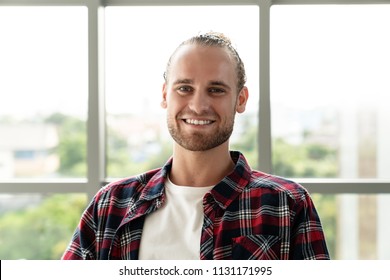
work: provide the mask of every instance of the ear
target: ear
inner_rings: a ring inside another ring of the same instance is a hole
[[[167,107],[167,87],[166,83],[164,83],[162,89],[162,100],[160,104],[162,108],[166,109]]]
[[[246,105],[249,95],[248,88],[245,86],[244,86],[239,93],[237,99],[236,110],[237,111],[235,112],[242,113],[245,111]]]

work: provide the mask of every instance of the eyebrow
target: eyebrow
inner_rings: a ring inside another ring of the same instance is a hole
[[[222,81],[216,80],[211,80],[213,81],[209,81],[209,85],[214,86],[221,86],[226,88],[230,90],[232,88],[229,85]],[[194,81],[190,79],[178,79],[173,83],[174,85],[183,84],[194,84]]]
[[[180,84],[193,84],[193,80],[189,79],[180,79],[176,80],[173,84],[175,85]]]
[[[210,81],[210,83],[208,84],[216,86],[221,86],[226,88],[230,90],[231,89],[230,86],[222,81]]]

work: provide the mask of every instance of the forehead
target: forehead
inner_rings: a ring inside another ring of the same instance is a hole
[[[222,47],[212,46],[207,46],[192,44],[184,45],[179,48],[172,57],[170,67],[170,73],[175,75],[180,74],[185,74],[182,72],[191,72],[194,74],[217,74],[222,75],[222,74],[235,76],[235,63],[234,61],[226,49]]]
[[[230,59],[230,56],[226,48],[224,47],[208,45],[199,44],[195,43],[189,43],[181,46],[176,50],[174,56],[173,54],[173,59],[177,59],[183,56],[190,55],[212,56],[216,56],[220,58]]]

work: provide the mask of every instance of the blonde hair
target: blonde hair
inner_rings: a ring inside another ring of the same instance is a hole
[[[231,56],[232,56],[236,63],[237,83],[237,87],[238,93],[243,88],[246,82],[246,76],[244,64],[235,48],[233,47],[230,39],[222,33],[214,32],[206,32],[208,33],[198,35],[184,41],[179,45],[170,57],[167,64],[166,69],[163,75],[165,81],[167,82],[171,63],[173,57],[180,48],[185,45],[189,45],[193,44],[210,47],[218,47],[225,48]]]

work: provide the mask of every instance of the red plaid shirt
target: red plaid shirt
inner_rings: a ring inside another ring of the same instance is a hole
[[[203,197],[204,221],[201,234],[200,247],[200,259],[330,259],[319,217],[308,193],[303,187],[291,181],[250,169],[243,155],[238,152],[230,152],[236,164],[235,170]],[[172,163],[171,158],[164,167],[133,177],[109,184],[101,189],[85,211],[69,246],[63,255],[62,259],[138,259],[142,230],[146,215],[160,208],[164,202],[164,183]]]

